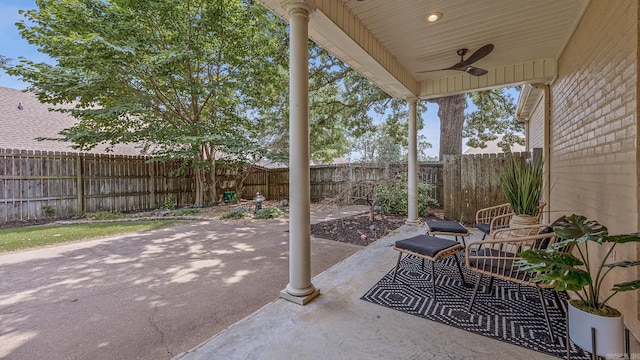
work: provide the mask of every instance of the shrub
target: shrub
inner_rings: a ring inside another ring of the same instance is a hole
[[[405,216],[408,214],[408,188],[406,182],[400,181],[396,181],[387,184],[377,185],[375,190],[377,202],[383,214],[389,214]],[[418,215],[422,217],[429,215],[431,206],[437,205],[437,201],[430,196],[433,188],[430,184],[422,183],[418,183]]]
[[[176,208],[177,205],[174,194],[170,194],[166,196],[163,203],[163,207],[166,209],[172,210]]]
[[[194,208],[182,208],[172,212],[169,216],[182,216],[197,215],[199,212],[199,210]]]
[[[41,208],[45,215],[49,217],[50,217],[54,215],[55,213],[55,209],[51,206],[47,204],[44,205],[43,204]]]
[[[110,220],[123,218],[125,216],[122,214],[117,212],[101,211],[100,212],[96,212],[88,213],[85,214],[85,218],[91,220]]]
[[[238,220],[244,218],[244,217],[247,212],[247,208],[242,206],[233,209],[229,211],[225,212],[220,215],[220,219],[223,220],[230,219],[234,220]]]
[[[281,217],[285,215],[285,212],[279,208],[275,207],[267,207],[258,211],[254,216],[255,219],[268,219]]]

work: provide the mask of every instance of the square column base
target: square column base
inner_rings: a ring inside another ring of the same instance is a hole
[[[294,296],[290,294],[286,291],[286,289],[281,290],[280,294],[280,298],[282,298],[288,301],[301,305],[305,305],[308,303],[320,294],[320,289],[315,289],[311,294],[304,296]]]

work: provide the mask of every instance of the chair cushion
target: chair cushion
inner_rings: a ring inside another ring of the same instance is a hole
[[[476,225],[475,223],[475,227],[484,233],[488,235],[490,232],[490,224],[481,223],[477,223]]]
[[[566,221],[566,216],[562,216],[553,222],[553,223],[546,227],[540,230],[539,234],[549,234],[554,232],[553,228],[557,226],[562,222]],[[534,242],[533,248],[540,249],[545,249],[548,247],[550,239],[548,238],[544,238],[546,239],[539,239]]]
[[[406,250],[426,256],[433,257],[441,251],[449,248],[458,245],[458,242],[451,240],[425,235],[419,235],[414,237],[402,240],[396,241],[395,245],[397,248]]]
[[[426,223],[430,230],[434,232],[441,232],[461,234],[468,234],[468,230],[461,225],[461,224],[456,221],[450,221],[444,220],[440,221],[430,220],[426,220]]]
[[[560,218],[556,219],[553,223],[546,227],[540,230],[539,234],[543,234],[552,233],[554,227],[559,226],[560,223],[566,221],[566,216],[561,216]]]

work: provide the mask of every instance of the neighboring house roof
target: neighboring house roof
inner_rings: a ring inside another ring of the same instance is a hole
[[[60,137],[59,132],[76,124],[77,120],[68,114],[48,110],[54,106],[40,102],[34,93],[24,92],[20,90],[0,86],[0,149],[32,150],[70,152],[81,152],[72,148],[71,142],[61,142],[49,140],[39,141],[35,139],[42,137],[47,138],[55,138]],[[91,150],[82,152],[123,155],[141,155],[141,148],[134,144],[120,144],[113,147],[112,151],[107,152],[104,145],[98,146]],[[257,165],[267,168],[286,168],[287,165],[262,159]],[[329,164],[344,164],[349,162],[343,158],[336,158]],[[311,166],[323,164],[311,162]]]
[[[0,148],[8,149],[49,151],[80,152],[71,147],[71,143],[46,140],[42,141],[35,140],[40,137],[56,138],[61,130],[72,126],[78,121],[69,114],[50,111],[51,105],[40,103],[35,94],[11,88],[0,87]],[[107,152],[105,146],[97,146],[88,153],[106,153],[122,155],[141,155],[141,149],[132,144],[122,144],[114,147],[113,151]]]
[[[497,145],[502,140],[503,136],[499,134],[496,140],[486,142],[487,148],[475,148],[469,147],[462,152],[466,155],[471,154],[486,154],[499,153],[503,153],[503,149]],[[511,152],[521,152],[526,151],[524,145],[515,144],[511,146]],[[520,136],[523,138],[524,140],[524,136]]]
[[[316,161],[310,160],[310,166],[319,166],[334,165],[349,164],[349,161],[347,159],[340,157],[334,158],[331,162],[325,163],[320,161]],[[263,159],[255,165],[270,169],[288,168],[287,164],[278,163],[280,162],[275,162],[265,159]]]
[[[338,158],[333,158],[331,162],[314,161],[310,161],[310,166],[314,166],[333,165],[339,165],[348,164],[349,162],[348,160],[342,157],[336,157]]]

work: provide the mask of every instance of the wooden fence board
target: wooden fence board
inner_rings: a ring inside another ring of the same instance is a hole
[[[523,152],[509,155],[501,154],[479,155],[448,155],[444,157],[443,173],[444,179],[444,202],[445,218],[454,219],[473,224],[475,220],[475,214],[479,209],[500,204],[506,202],[498,183],[498,178],[510,161],[511,156],[518,161],[526,161],[529,157],[529,153]]]
[[[67,217],[85,212],[106,211],[131,211],[155,208],[164,204],[165,200],[172,196],[179,206],[193,204],[195,184],[190,176],[174,176],[180,168],[180,163],[150,162],[150,157],[54,152],[31,152],[0,149],[0,222],[28,220],[46,217],[42,207],[46,204],[54,209],[56,217]],[[418,182],[433,184],[433,196],[444,206],[446,218],[473,222],[476,209],[505,202],[497,183],[497,174],[504,168],[506,161],[503,155],[484,155],[472,157],[445,156],[443,163],[420,163],[418,169]],[[389,178],[407,178],[407,164],[389,164],[382,166],[371,164],[342,164],[310,168],[310,194],[313,201],[333,198],[348,189],[350,193],[342,194],[345,198],[364,200],[371,184]],[[253,199],[259,191],[269,199],[285,199],[289,197],[289,169],[268,169],[257,167],[240,171],[220,167],[215,170],[219,179],[217,190],[219,197],[226,191],[236,191],[238,197]],[[525,159],[529,154],[517,154],[518,159]]]
[[[132,211],[152,208],[152,202],[149,183],[151,179],[146,162],[150,159],[142,156],[122,156],[98,154],[83,154],[59,152],[22,151],[9,149],[0,149],[0,222],[24,221],[48,217],[42,206],[49,206],[55,211],[54,217],[68,217],[86,212],[101,211]],[[163,202],[166,196],[173,193],[184,206],[193,201],[191,178],[171,178],[168,173],[177,168],[176,164],[166,164],[163,168],[164,172],[154,174],[154,185],[159,175],[166,181],[160,198]]]

